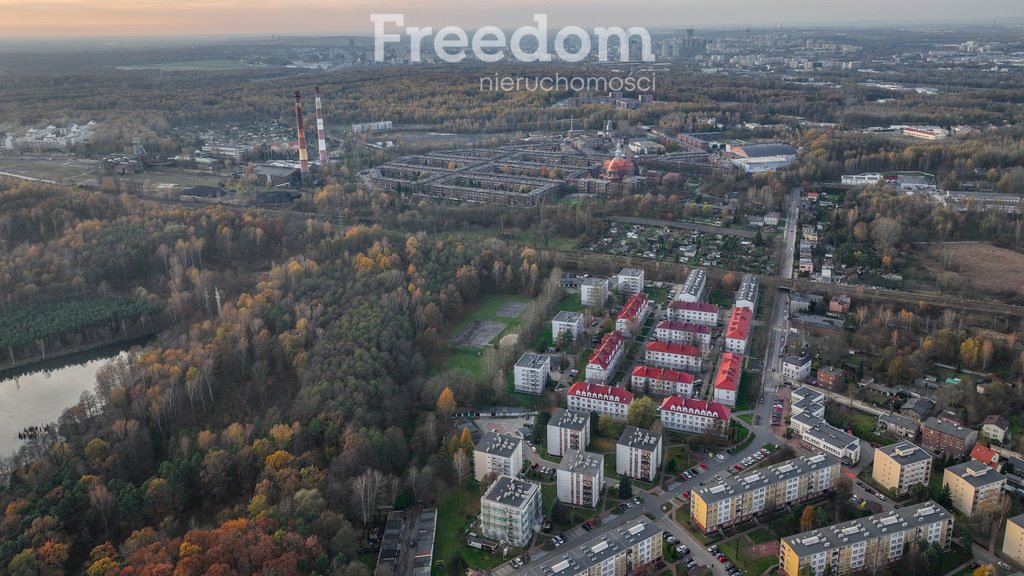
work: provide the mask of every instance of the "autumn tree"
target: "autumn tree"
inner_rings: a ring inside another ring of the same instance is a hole
[[[658,409],[649,396],[642,396],[629,405],[628,410],[628,421],[630,425],[642,428],[649,428],[653,422],[657,419],[658,413]]]

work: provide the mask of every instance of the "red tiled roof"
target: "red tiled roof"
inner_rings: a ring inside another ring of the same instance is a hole
[[[710,333],[710,327],[706,325],[697,324],[685,322],[668,320],[662,320],[656,325],[656,329],[663,329],[676,331],[691,332],[703,334]]]
[[[749,334],[751,319],[752,321],[752,313],[750,309],[743,307],[738,307],[733,309],[726,332],[726,337],[733,339],[746,340]]]
[[[623,388],[596,384],[589,384],[585,382],[576,382],[570,388],[567,393],[568,396],[577,396],[587,398],[595,398],[601,400],[618,402],[622,404],[630,404],[633,400],[634,395]]]
[[[723,354],[716,377],[714,385],[714,389],[731,390],[737,390],[742,372],[742,355],[728,352]]]
[[[646,345],[645,350],[686,356],[697,357],[702,355],[700,348],[694,346],[677,343],[663,342],[660,341],[656,342],[649,341]]]
[[[719,310],[718,306],[709,303],[697,302],[687,302],[679,300],[675,300],[669,304],[669,308],[676,309],[691,310],[705,312],[713,312],[717,313]]]
[[[974,460],[976,460],[995,469],[999,468],[997,452],[981,444],[976,444],[970,453],[970,457]]]
[[[597,364],[606,369],[608,368],[608,364],[616,349],[622,341],[622,335],[617,331],[613,331],[605,336],[599,345],[595,348],[588,361],[589,364]]]
[[[632,376],[688,384],[692,384],[694,380],[694,375],[689,373],[676,370],[640,365],[634,369]]]
[[[731,412],[727,407],[720,403],[683,397],[678,395],[675,395],[664,398],[659,410],[666,411],[686,413],[713,417],[722,420],[729,420]]]
[[[640,310],[647,304],[648,298],[646,294],[642,292],[640,292],[630,297],[618,315],[618,319],[629,320],[636,318],[639,314]]]

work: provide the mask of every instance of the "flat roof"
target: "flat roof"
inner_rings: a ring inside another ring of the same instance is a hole
[[[622,434],[618,440],[617,444],[639,449],[650,451],[657,449],[661,441],[662,437],[661,433],[639,428],[632,426],[626,426]]]
[[[559,311],[552,320],[558,322],[571,323],[575,323],[579,321],[583,318],[583,314],[581,312]]]
[[[521,572],[524,576],[568,576],[582,573],[625,551],[642,542],[660,535],[663,529],[657,524],[646,518],[641,517],[622,524],[567,550],[549,553],[541,558],[530,563],[529,568]]]
[[[830,454],[814,454],[816,455],[798,457],[761,469],[748,473],[742,473],[727,479],[696,488],[693,492],[699,495],[707,503],[723,500],[756,488],[797,477],[812,472],[841,464],[840,459]]]
[[[558,470],[567,472],[585,474],[593,476],[603,471],[603,465],[604,455],[577,450],[569,449],[565,451],[561,461],[558,466]]]
[[[897,462],[903,465],[931,460],[931,455],[925,450],[910,442],[902,441],[886,446],[876,448],[877,451],[885,454]]]
[[[784,542],[800,557],[830,549],[837,549],[878,538],[885,533],[900,530],[908,530],[929,525],[938,521],[952,521],[952,514],[933,501],[917,504],[859,519],[841,523],[783,538]]]
[[[946,467],[946,471],[961,478],[975,488],[979,488],[1003,481],[1005,481],[1005,476],[985,464],[975,460],[970,460],[953,466]]]
[[[541,369],[546,364],[550,364],[550,356],[531,353],[526,353],[516,362],[516,367],[536,369]]]
[[[519,508],[533,497],[540,489],[540,484],[523,480],[506,475],[501,475],[490,486],[484,496],[483,500],[515,508]]]
[[[852,447],[855,443],[859,448],[860,439],[849,434],[829,424],[822,419],[818,419],[818,423],[807,430],[804,431],[803,436],[810,436],[816,438],[822,442],[838,450],[852,449]]]
[[[477,444],[475,449],[489,454],[505,457],[510,457],[522,443],[523,439],[517,436],[509,434],[501,434],[491,431],[485,434]]]
[[[801,386],[793,391],[791,395],[792,397],[808,398],[820,403],[823,403],[825,399],[824,393],[819,390],[806,386]]]
[[[576,430],[583,430],[588,424],[590,418],[589,414],[582,411],[574,410],[570,410],[558,408],[547,425],[551,426]]]

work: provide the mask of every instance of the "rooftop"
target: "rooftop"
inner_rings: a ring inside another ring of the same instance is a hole
[[[688,356],[695,357],[703,356],[701,350],[697,347],[690,345],[658,341],[650,341],[645,345],[645,350],[649,351]]]
[[[974,460],[970,460],[953,466],[946,467],[946,471],[961,478],[977,489],[982,487],[1005,480],[1005,476],[994,470],[984,463]]]
[[[876,448],[877,451],[885,454],[902,465],[931,460],[931,455],[926,451],[910,442],[898,442],[887,446]]]
[[[558,322],[569,323],[574,324],[582,320],[583,314],[579,312],[559,311],[552,320]]]
[[[750,274],[745,274],[742,278],[740,286],[736,294],[737,300],[743,300],[752,301],[756,298],[759,286],[759,279],[756,275]]]
[[[535,369],[541,369],[546,365],[550,365],[550,356],[531,353],[524,353],[522,357],[516,362],[516,367]]]
[[[922,427],[931,429],[941,433],[963,439],[967,438],[976,431],[970,429],[955,425],[939,420],[934,417],[930,417],[922,423]]]
[[[749,308],[741,307],[737,307],[733,309],[726,331],[726,337],[733,339],[746,340],[749,335],[750,326],[752,318],[752,313]]]
[[[540,484],[522,480],[506,475],[502,475],[495,480],[488,489],[483,498],[484,500],[516,508],[520,507],[531,498],[540,490]]]
[[[675,309],[695,311],[711,313],[709,312],[719,313],[719,307],[713,304],[701,302],[687,302],[680,300],[674,300],[667,306],[671,309]]]
[[[784,542],[800,557],[820,552],[829,548],[837,549],[881,537],[884,533],[926,526],[938,521],[952,521],[952,514],[933,501],[929,501],[859,519],[849,521],[783,538]]]
[[[679,321],[665,320],[660,320],[656,326],[656,329],[661,329],[675,331],[690,332],[702,334],[709,334],[711,329],[708,325],[697,324]]]
[[[559,408],[554,414],[550,420],[548,425],[560,428],[565,428],[575,430],[583,430],[588,424],[590,417],[587,413],[575,410],[570,410]]]
[[[597,277],[591,277],[583,280],[580,286],[595,286],[602,285],[607,286],[608,279]]]
[[[618,440],[618,444],[634,448],[650,451],[657,449],[661,442],[662,437],[661,433],[639,428],[632,426],[626,426],[622,434]]]
[[[991,425],[996,426],[1003,429],[1008,429],[1010,425],[1008,421],[1004,416],[1000,415],[988,415],[984,420],[982,424],[985,425]]]
[[[642,517],[637,519],[623,523],[615,529],[609,530],[585,542],[577,547],[569,549],[561,554],[550,553],[541,558],[530,563],[529,568],[522,572],[523,576],[566,576],[585,573],[592,568],[650,538],[660,535],[662,528],[657,524]]]
[[[1019,515],[1015,516],[1008,519],[1008,522],[1016,525],[1024,529],[1024,513]]]
[[[720,403],[679,396],[680,395],[673,395],[665,398],[662,403],[659,409],[663,411],[677,412],[702,416],[728,421],[730,417],[730,411],[727,407]]]
[[[911,418],[896,414],[883,414],[878,417],[880,422],[887,422],[897,427],[914,430],[918,429],[918,422]]]
[[[714,502],[728,498],[752,489],[797,477],[808,473],[827,468],[840,465],[840,459],[830,454],[817,454],[810,456],[803,456],[791,459],[765,468],[747,473],[742,473],[724,480],[712,482],[694,489],[694,493],[698,495],[707,503]]]
[[[784,359],[784,363],[795,366],[803,366],[809,364],[811,361],[811,357],[804,355],[806,356],[789,356]]]
[[[622,319],[625,320],[637,318],[642,308],[647,304],[649,300],[647,296],[644,292],[639,292],[628,299],[618,315],[618,319]]]
[[[825,397],[822,392],[813,388],[806,386],[802,386],[792,392],[791,396],[801,398],[809,399],[817,403],[824,403]]]
[[[714,389],[729,390],[737,390],[739,385],[742,369],[742,355],[728,352],[723,354],[716,377],[714,385]]]
[[[593,351],[588,361],[589,364],[596,364],[604,368],[608,368],[615,351],[621,344],[623,340],[622,334],[617,331],[612,331],[604,336],[600,343]]]
[[[590,452],[568,449],[565,452],[561,461],[558,466],[558,470],[593,476],[603,473],[604,458],[603,454],[590,453]]]
[[[596,384],[589,384],[585,382],[578,382],[572,385],[566,394],[569,396],[577,396],[582,397],[628,404],[633,401],[633,394],[623,388]]]
[[[633,376],[638,377],[689,384],[693,383],[695,378],[693,374],[681,371],[644,365],[638,365],[632,373]]]
[[[738,146],[732,146],[731,151],[747,158],[757,158],[781,156],[796,156],[797,150],[791,146],[780,143],[767,143],[763,144],[758,144]]]
[[[622,277],[638,278],[644,275],[644,271],[642,269],[632,268],[625,268],[620,271],[619,276]]]
[[[807,430],[803,434],[804,437],[813,437],[825,444],[832,447],[838,451],[847,450],[852,450],[859,446],[860,439],[832,426],[823,420],[818,419],[818,423]],[[801,416],[806,413],[802,413],[798,416]]]
[[[912,397],[905,402],[901,407],[901,410],[908,410],[913,411],[923,417],[934,407],[934,401],[924,397]]]
[[[486,433],[477,444],[475,449],[489,454],[505,457],[510,457],[522,443],[523,439],[517,436],[509,434],[499,434],[492,431]]]

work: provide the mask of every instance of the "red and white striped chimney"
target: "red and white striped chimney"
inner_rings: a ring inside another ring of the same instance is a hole
[[[316,119],[318,135],[318,142],[319,160],[322,165],[326,165],[328,158],[325,134],[325,130],[321,102],[320,89],[317,85],[315,88],[315,103]]]

